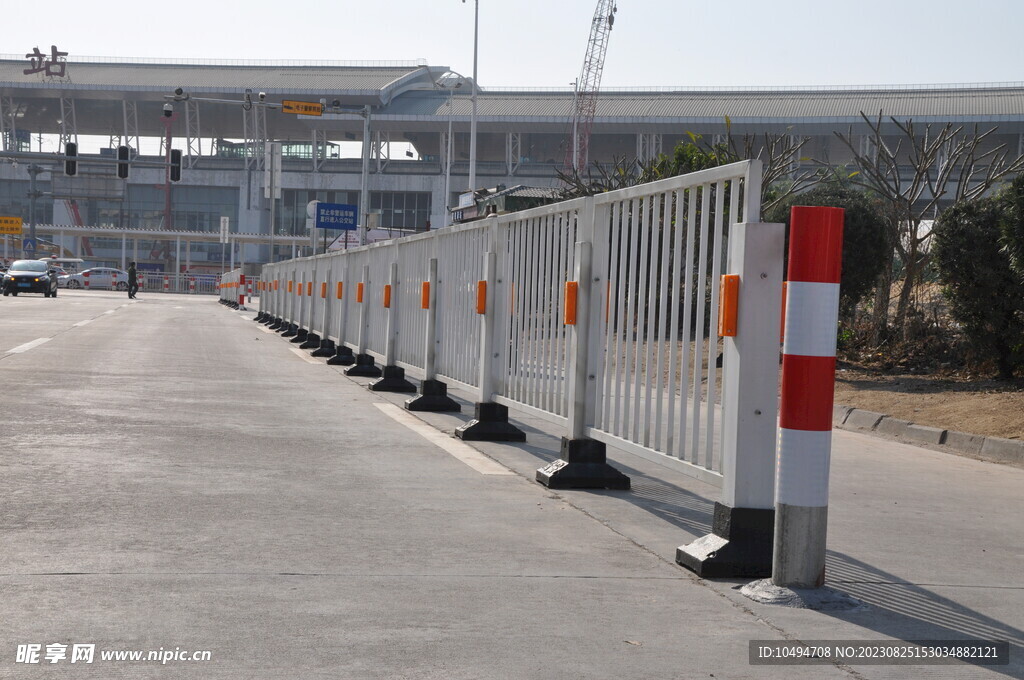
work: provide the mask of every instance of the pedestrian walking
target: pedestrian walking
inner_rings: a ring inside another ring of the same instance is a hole
[[[139,288],[138,281],[138,277],[136,264],[134,261],[129,263],[128,272],[128,297],[131,299],[136,299],[136,294]]]

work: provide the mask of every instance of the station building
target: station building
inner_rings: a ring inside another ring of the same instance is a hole
[[[307,204],[312,200],[358,205],[365,178],[368,205],[360,208],[383,233],[396,234],[444,226],[460,195],[472,188],[556,187],[564,164],[574,102],[572,90],[478,87],[476,187],[468,187],[473,83],[444,67],[418,63],[256,62],[213,63],[61,57],[0,56],[0,134],[4,152],[36,152],[44,138],[65,143],[99,139],[98,146],[80,157],[78,173],[69,178],[51,151],[33,158],[0,158],[0,214],[30,218],[30,166],[37,165],[35,219],[39,236],[92,263],[119,265],[127,255],[151,269],[219,270],[225,255],[219,232],[225,217],[232,237],[232,258],[252,262],[289,257],[308,241]],[[802,155],[840,165],[851,158],[834,134],[838,130],[868,145],[868,130],[860,114],[913,120],[918,127],[951,123],[981,130],[999,128],[986,142],[1024,153],[1024,83],[959,85],[749,89],[669,88],[610,89],[600,92],[589,150],[589,161],[610,164],[619,159],[652,159],[694,133],[713,143],[730,129],[733,137],[768,132],[811,138]],[[182,179],[169,187],[165,162],[167,145],[183,151]],[[120,145],[130,147],[132,163],[128,179],[117,179],[114,161]],[[280,143],[280,172],[270,173],[268,150]],[[267,198],[270,185],[280,189],[280,199]]]

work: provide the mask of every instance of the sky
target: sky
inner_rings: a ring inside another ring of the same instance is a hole
[[[608,47],[602,85],[606,87],[748,86],[932,84],[1024,81],[1024,49],[1018,33],[1024,24],[1024,3],[1020,0],[850,0],[736,0],[724,2],[682,0],[620,0]],[[185,0],[145,3],[116,0],[49,0],[39,3],[11,0],[0,24],[0,54],[19,56],[54,45],[68,53],[69,62],[84,56],[189,60],[422,61],[470,76],[473,71],[474,0],[336,0],[329,2],[254,0],[238,3]],[[569,88],[581,69],[597,0],[479,0],[478,80],[482,88],[505,86]]]

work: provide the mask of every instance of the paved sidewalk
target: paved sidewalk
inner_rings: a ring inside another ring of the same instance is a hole
[[[1024,676],[1024,585],[1020,515],[1024,472],[847,432],[835,433],[828,567],[830,584],[868,604],[861,612],[815,612],[758,605],[737,592],[742,581],[706,582],[674,564],[675,548],[708,531],[716,489],[628,454],[611,457],[634,479],[632,492],[552,492],[533,481],[533,470],[556,457],[557,433],[545,423],[526,418],[527,445],[480,444],[473,447],[515,474],[483,474],[467,449],[448,450],[390,415],[385,404],[400,404],[405,396],[374,394],[333,367],[298,355],[289,342],[215,303],[146,300],[53,336],[47,343],[0,361],[9,417],[0,424],[4,492],[0,506],[0,677],[261,678],[615,679],[680,678],[992,678]],[[969,637],[1011,639],[1012,666],[751,666],[748,659],[749,640],[940,639]],[[25,643],[95,643],[98,649],[211,649],[211,662],[97,663],[86,672],[69,664],[15,664],[15,647]],[[24,403],[31,396],[61,396],[60,411],[47,429]],[[449,432],[471,416],[467,407],[461,415],[418,414],[437,431]],[[72,399],[56,384],[74,384]]]

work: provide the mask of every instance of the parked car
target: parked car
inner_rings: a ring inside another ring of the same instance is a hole
[[[56,297],[58,285],[56,272],[50,269],[45,262],[34,260],[16,260],[3,276],[2,287],[3,296],[11,295],[16,296],[20,293],[41,293],[46,297]]]
[[[84,288],[87,273],[88,274],[89,288],[116,288],[116,290],[127,290],[128,272],[119,269],[106,267],[94,267],[80,272],[59,277],[59,286],[74,289]]]

